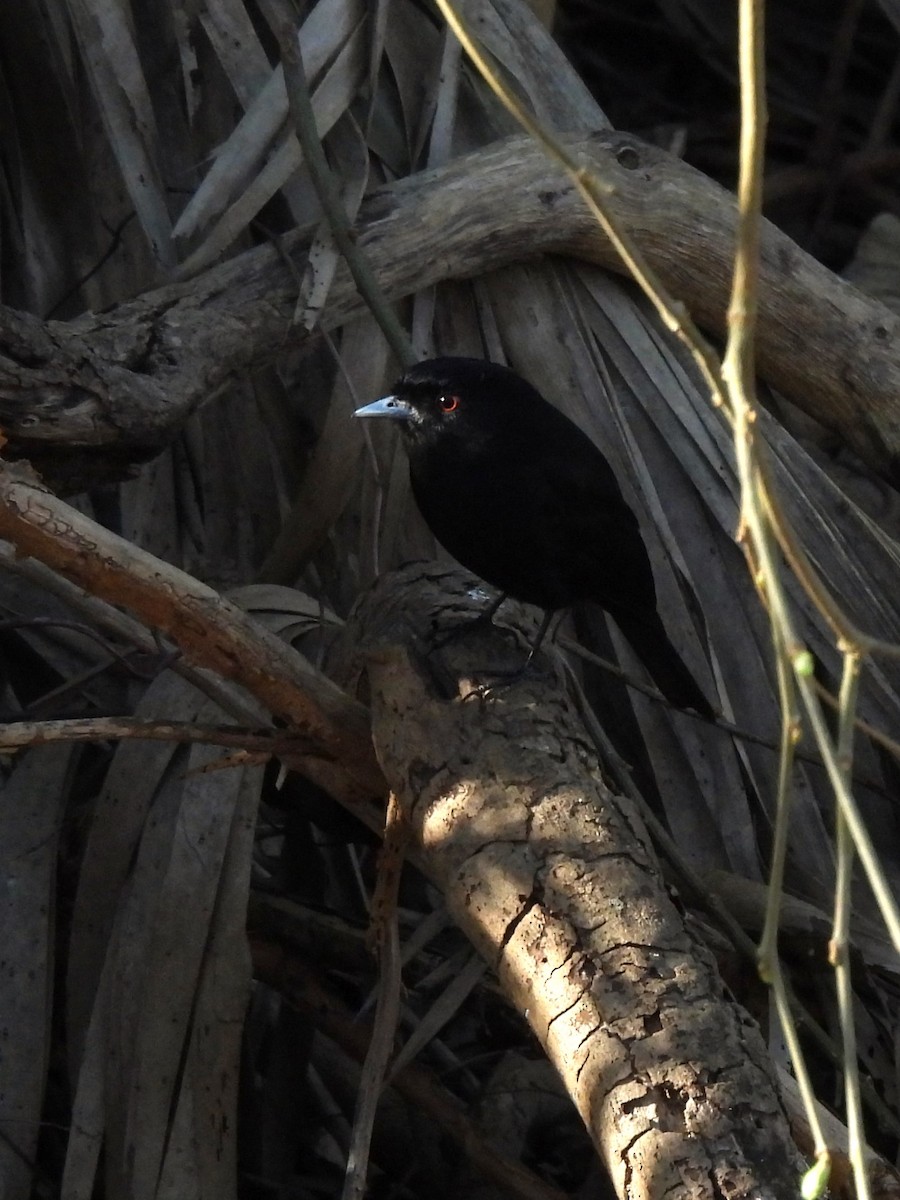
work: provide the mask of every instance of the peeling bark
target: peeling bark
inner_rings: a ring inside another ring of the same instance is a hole
[[[545,675],[530,673],[515,685],[485,690],[485,668],[504,670],[521,663],[522,653],[496,631],[474,632],[425,657],[421,652],[433,628],[477,609],[476,581],[455,569],[418,564],[380,580],[352,617],[348,637],[367,649],[375,750],[385,775],[408,812],[426,870],[443,890],[450,912],[497,973],[510,1001],[524,1014],[554,1063],[607,1165],[620,1197],[795,1197],[802,1165],[790,1135],[762,1038],[748,1015],[726,995],[710,952],[691,935],[665,885],[633,804],[611,789],[571,699]]]
[[[66,322],[47,322],[0,307],[0,422],[16,453],[29,456],[48,478],[66,473],[75,487],[88,462],[113,474],[164,447],[195,408],[207,402],[249,368],[271,363],[286,345],[310,336],[293,325],[297,277],[272,247],[260,247],[213,268],[192,280],[155,290],[107,311]],[[408,177],[371,195],[361,209],[357,238],[388,298],[399,299],[442,280],[472,278],[496,267],[550,253],[567,255],[621,272],[621,263],[574,190],[540,148],[527,139],[511,138],[434,170]],[[836,430],[874,470],[890,474],[900,453],[900,359],[900,317],[828,271],[771,224],[762,223],[758,360],[760,373],[819,421]],[[720,334],[725,327],[736,224],[734,197],[687,164],[628,135],[606,132],[566,139],[567,145],[608,183],[618,216],[674,296],[684,301],[701,324]],[[345,265],[340,266],[318,328],[333,330],[364,310]],[[302,272],[310,234],[299,230],[283,240]]]

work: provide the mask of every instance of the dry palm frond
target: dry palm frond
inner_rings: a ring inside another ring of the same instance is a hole
[[[109,1200],[131,1195],[233,1193],[239,1025],[250,980],[241,935],[251,863],[251,829],[261,792],[266,802],[257,849],[257,875],[361,922],[371,870],[366,833],[346,830],[315,788],[289,780],[279,797],[256,765],[201,774],[219,752],[147,742],[81,756],[43,747],[13,761],[3,796],[12,810],[34,795],[46,799],[34,826],[31,886],[8,916],[31,932],[7,946],[20,978],[49,956],[55,838],[66,813],[70,912],[61,914],[61,948],[66,965],[65,1022],[45,1003],[46,973],[33,975],[26,1021],[21,994],[0,1010],[22,1015],[12,1154],[0,1143],[0,1164],[15,1200],[28,1186],[21,1160],[35,1157],[49,1042],[63,1024],[73,1104],[62,1197],[88,1197],[95,1185],[101,1145]],[[295,133],[275,47],[294,6],[278,1],[205,0],[201,5],[26,1],[0,13],[0,36],[15,37],[21,56],[1,91],[10,150],[3,158],[3,200],[21,219],[6,255],[3,302],[44,315],[105,307],[302,224],[318,231],[308,277],[297,277],[297,328],[314,325],[339,262]],[[685,356],[627,284],[583,263],[542,258],[410,294],[401,310],[418,354],[488,354],[511,364],[589,431],[611,460],[647,536],[666,621],[691,667],[739,727],[774,745],[778,729],[768,627],[736,543],[737,487],[729,434]],[[437,551],[411,502],[402,448],[382,429],[367,443],[348,417],[354,405],[382,394],[397,368],[372,317],[360,317],[316,345],[285,328],[282,356],[190,415],[174,442],[126,483],[95,488],[77,501],[82,510],[145,549],[219,587],[290,643],[336,625],[379,572]],[[321,0],[306,7],[297,32],[319,133],[351,214],[378,184],[445,162],[512,130],[509,119],[473,76],[443,28],[413,0],[366,7],[353,0]],[[638,696],[632,703],[646,780],[682,853],[696,866],[761,879],[768,856],[777,765],[774,749],[670,716]],[[188,663],[147,683],[173,657],[166,643],[152,662],[116,641],[112,651],[82,631],[33,626],[6,631],[7,714],[129,711],[177,721],[261,723],[264,715],[230,684],[209,701]],[[251,1005],[244,1064],[247,1105],[258,1104],[258,1140],[245,1163],[267,1185],[311,1191],[333,1188],[342,1132],[323,1133],[325,1096],[346,1112],[354,1068],[319,1038],[298,1067],[303,1041],[272,995],[259,988]],[[861,623],[888,640],[899,637],[897,533],[866,517],[775,419],[764,422],[783,501],[813,560]],[[462,5],[503,75],[545,123],[563,132],[605,128],[606,119],[542,26],[515,0]],[[808,761],[796,768],[791,888],[826,907],[832,870],[830,794],[820,768]],[[869,1064],[889,1100],[896,1085],[887,1066],[898,972],[881,947],[860,968],[859,1005],[867,1001]],[[860,797],[894,880],[899,874],[894,765],[869,745],[859,752]],[[42,615],[100,626],[99,606],[77,611],[75,596],[10,570],[0,578],[2,617]],[[881,731],[900,730],[900,682],[892,663],[882,662],[865,679],[860,713]],[[415,1159],[417,1187],[445,1161],[431,1132],[404,1144],[389,1109],[384,1127],[398,1137],[380,1165],[396,1180]],[[25,78],[46,71],[48,53],[55,67],[42,101],[52,112],[39,147]],[[828,631],[797,588],[793,596],[810,646],[834,669]],[[439,1066],[453,1073],[480,1047],[462,1018]],[[615,646],[629,670],[639,667],[596,612],[585,618],[584,635]],[[14,861],[27,842],[14,812],[0,844]],[[410,1001],[425,1011],[438,1006],[425,973]],[[277,1105],[306,1128],[301,1152]],[[483,991],[486,1020],[506,1026]],[[402,903],[426,910],[428,897],[417,891]],[[334,957],[336,978],[348,979],[347,959]]]

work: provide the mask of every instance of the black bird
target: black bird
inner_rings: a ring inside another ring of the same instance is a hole
[[[484,360],[446,356],[417,364],[394,385],[393,394],[355,411],[358,417],[385,417],[401,422],[408,453],[412,490],[423,517],[438,541],[463,565],[509,596],[544,608],[545,618],[536,646],[546,630],[551,612],[579,601],[594,601],[612,616],[669,702],[712,716],[711,706],[674,648],[659,617],[653,573],[638,521],[624,498],[608,461],[583,431],[512,370]]]

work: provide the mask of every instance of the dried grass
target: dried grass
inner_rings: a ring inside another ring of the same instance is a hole
[[[241,1050],[241,1022],[251,982],[243,931],[256,809],[265,806],[256,841],[256,880],[360,921],[370,850],[312,795],[280,799],[257,764],[210,772],[221,751],[132,742],[82,753],[41,746],[8,763],[0,816],[3,878],[29,880],[5,906],[0,1010],[16,1044],[4,1067],[0,1170],[9,1200],[27,1196],[35,1172],[69,1200],[92,1195],[101,1161],[108,1198],[248,1194],[253,1188],[330,1193],[340,1172],[341,1125],[328,1126],[330,1104],[345,1112],[356,1073],[334,1048],[298,1024],[257,984]],[[25,72],[52,79],[39,99],[11,81],[5,206],[19,218],[2,299],[42,315],[104,307],[290,226],[322,218],[288,120],[282,72],[271,56],[289,5],[269,0],[252,13],[238,0],[207,0],[200,10],[168,0],[136,7],[96,0],[24,0],[0,18],[0,35],[18,31]],[[540,260],[410,296],[405,311],[418,353],[482,353],[504,358],[580,422],[609,455],[644,526],[668,623],[687,659],[742,727],[774,742],[777,728],[767,629],[735,543],[736,485],[727,432],[680,352],[627,287],[592,267]],[[239,601],[283,636],[309,648],[381,570],[436,549],[411,505],[402,451],[382,430],[364,447],[348,413],[360,401],[382,394],[394,370],[382,337],[368,317],[345,327],[333,345],[293,355],[287,329],[283,362],[195,414],[172,446],[129,482],[82,497],[81,506],[144,548],[222,588],[240,584]],[[317,0],[299,30],[318,126],[353,209],[368,186],[449,158],[509,130],[506,117],[473,80],[447,37],[409,0],[378,6],[374,32],[358,0]],[[697,866],[760,880],[766,863],[776,762],[771,750],[670,718],[638,698],[634,707],[667,821],[683,853]],[[92,639],[39,627],[6,635],[5,703],[9,715],[123,712],[210,723],[234,719],[197,690],[121,640],[131,673]],[[815,563],[869,628],[900,641],[896,532],[867,517],[775,419],[766,425],[789,510]],[[545,122],[566,130],[602,127],[606,120],[541,26],[514,0],[467,4],[485,44]],[[860,891],[859,1014],[867,1067],[885,1099],[894,1104],[897,966],[864,932],[870,897]],[[832,856],[828,791],[818,770],[806,763],[797,775],[790,888],[827,908]],[[466,1060],[498,1055],[491,1033],[513,1038],[513,1021],[483,991],[432,1050],[433,1059],[474,1087]],[[860,748],[861,798],[891,876],[899,876],[895,766],[867,747]],[[378,1167],[394,1182],[414,1159],[412,1191],[445,1163],[433,1132],[410,1138],[395,1102],[387,1102]],[[3,614],[83,617],[40,585],[4,571],[0,591]],[[885,666],[863,694],[862,714],[881,728],[898,729],[898,677]],[[304,320],[314,319],[336,259],[323,235],[318,279],[297,285]],[[443,1021],[428,1015],[433,984],[423,968],[406,1016],[430,1035]],[[431,901],[420,889],[405,899],[408,936]],[[807,610],[807,637],[828,664],[831,657],[822,624]],[[240,1075],[243,1181],[238,1187],[235,1109]],[[459,946],[447,935],[433,947],[434,965]],[[64,1124],[66,1135],[40,1134],[41,1120]],[[57,892],[54,866],[60,836],[63,867]]]

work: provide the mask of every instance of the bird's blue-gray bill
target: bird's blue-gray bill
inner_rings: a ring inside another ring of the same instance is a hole
[[[406,401],[396,395],[388,395],[356,410],[353,415],[357,417],[383,417],[398,420],[408,420],[411,415],[411,407]]]

